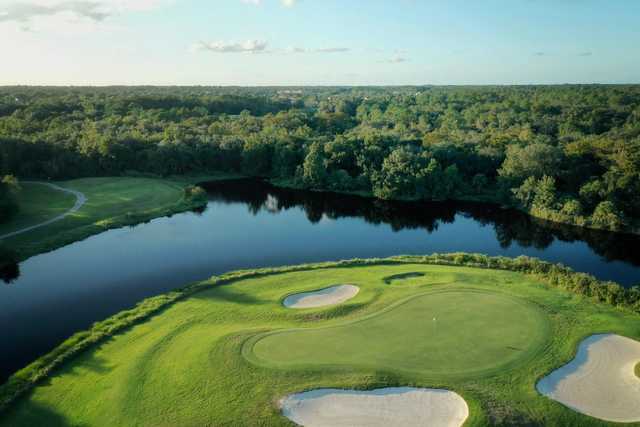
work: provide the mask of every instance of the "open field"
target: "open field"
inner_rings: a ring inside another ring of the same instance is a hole
[[[147,320],[104,340],[61,365],[25,397],[14,402],[0,417],[1,426],[56,425],[292,425],[279,412],[278,401],[289,394],[323,388],[367,389],[404,386],[447,389],[458,393],[469,405],[468,425],[505,424],[602,425],[606,423],[573,411],[537,392],[534,384],[541,378],[573,358],[582,339],[594,333],[612,332],[638,340],[640,336],[640,316],[551,287],[532,276],[514,272],[476,268],[414,264],[330,267],[241,278],[224,285],[199,285],[197,291],[163,309]],[[353,298],[337,306],[299,310],[284,307],[281,300],[289,294],[321,289],[336,283],[354,283],[361,291]],[[304,345],[317,345],[306,336],[315,335],[334,346],[334,353],[317,348],[319,357],[314,361],[303,348],[303,365],[289,364],[288,357]],[[385,277],[409,273],[424,273],[424,277],[411,277],[411,285],[386,284]],[[255,362],[256,356],[269,356],[271,362],[286,362],[277,367]],[[263,337],[281,340],[261,349],[255,345]],[[463,340],[470,339],[477,348],[473,356],[465,354],[470,348]],[[102,328],[117,327],[116,319],[103,323]],[[419,359],[415,344],[423,351],[428,363]],[[434,316],[441,330],[431,330]],[[353,328],[369,323],[368,327],[359,333]],[[493,336],[494,328],[501,330],[501,336]],[[441,354],[435,352],[440,342]]]
[[[186,200],[183,189],[200,178],[189,179],[169,180],[148,178],[105,177],[103,178],[86,178],[54,183],[57,185],[83,193],[87,199],[80,209],[53,223],[18,235],[3,239],[1,243],[17,252],[19,259],[24,259],[30,256],[57,248],[108,229],[142,222],[161,216],[194,208],[204,203]],[[4,234],[45,221],[63,213],[74,205],[75,200],[74,196],[39,184],[23,184],[24,188],[20,195],[20,205],[22,209],[14,221],[1,225],[0,234]],[[202,177],[211,181],[217,177]]]

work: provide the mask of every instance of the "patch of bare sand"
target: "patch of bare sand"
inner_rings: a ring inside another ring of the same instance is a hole
[[[315,291],[299,293],[291,295],[285,298],[283,303],[286,307],[291,308],[303,309],[304,308],[313,308],[339,304],[355,296],[359,291],[359,287],[352,285],[338,285]]]
[[[633,422],[640,421],[640,379],[634,373],[635,366],[640,360],[640,342],[614,334],[599,334],[587,338],[580,344],[576,357],[569,363],[540,380],[537,385],[538,391],[570,408],[587,415],[607,421],[622,422]]]
[[[456,393],[449,390],[403,387],[364,391],[333,389],[321,389],[289,395],[280,401],[282,414],[297,424],[307,427],[380,427],[394,426],[415,427],[421,426],[442,427],[460,427],[469,415],[468,407],[464,399]]]

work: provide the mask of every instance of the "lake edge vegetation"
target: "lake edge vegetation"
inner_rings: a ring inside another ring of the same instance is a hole
[[[599,229],[639,233],[640,212],[640,85],[564,85],[560,86],[446,87],[420,86],[388,87],[223,88],[207,87],[137,87],[84,88],[0,87],[0,174],[13,174],[19,177],[65,179],[86,176],[111,176],[137,174],[160,177],[220,171],[270,179],[276,185],[357,194],[389,200],[476,200],[514,207],[546,220]]]
[[[387,258],[357,259],[333,262],[313,263],[281,267],[233,271],[157,296],[145,299],[131,309],[123,311],[102,321],[96,322],[89,330],[78,332],[66,340],[53,350],[14,374],[4,384],[0,385],[0,413],[7,409],[17,399],[25,394],[55,371],[60,366],[74,357],[137,324],[142,322],[159,313],[178,301],[215,286],[220,286],[244,279],[266,276],[280,273],[359,266],[417,264],[470,267],[512,271],[531,275],[552,287],[561,289],[625,311],[640,313],[640,286],[625,288],[613,282],[600,281],[591,275],[577,272],[560,264],[555,264],[524,256],[516,258],[500,257],[492,257],[480,254],[455,253],[420,256],[398,256]]]

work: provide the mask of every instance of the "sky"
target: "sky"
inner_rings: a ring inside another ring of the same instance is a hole
[[[30,84],[55,85],[356,85],[640,83],[640,0],[249,0],[0,0],[0,85]]]

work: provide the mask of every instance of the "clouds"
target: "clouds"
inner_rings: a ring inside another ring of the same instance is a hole
[[[582,51],[584,52],[574,53],[565,53],[561,55],[569,55],[571,56],[576,55],[579,57],[589,57],[593,55],[593,52],[589,51]],[[539,57],[551,56],[555,56],[558,54],[554,53],[551,53],[543,51],[538,51],[533,53],[533,55]]]
[[[314,48],[308,49],[310,48],[296,47],[288,47],[283,53],[342,53],[349,52],[351,49],[347,47],[328,47]]]
[[[318,48],[313,50],[313,52],[320,53],[337,53],[346,52],[350,51],[350,49],[346,47],[328,47],[324,48]]]
[[[197,42],[192,48],[192,50],[199,51],[207,51],[219,53],[263,53],[267,51],[268,43],[262,40],[248,40],[241,42],[226,42],[222,41],[204,42]]]
[[[280,0],[280,3],[282,6],[290,8],[294,6],[298,3],[298,0]],[[265,0],[241,0],[242,3],[259,6],[263,4]]]
[[[215,41],[200,41],[191,46],[191,50],[195,52],[201,51],[219,53],[248,53],[255,54],[259,53],[268,54],[318,54],[345,53],[350,51],[351,49],[347,47],[328,47],[316,48],[290,47],[285,49],[273,48],[269,48],[268,42],[258,39],[251,39],[239,42]]]
[[[50,16],[63,13],[69,13],[96,21],[102,21],[111,14],[103,6],[97,3],[85,1],[67,1],[56,4],[55,3],[48,5],[41,2],[13,3],[0,9],[0,22],[9,22],[14,21],[23,24],[27,24],[34,18],[45,16]]]
[[[0,24],[9,23],[18,23],[23,30],[31,29],[34,23],[48,22],[62,25],[85,22],[99,23],[116,14],[132,11],[148,10],[158,5],[162,0],[16,0],[0,7]]]
[[[384,60],[378,62],[392,64],[398,64],[408,62],[409,60],[408,58],[400,56],[394,56],[394,57]]]

